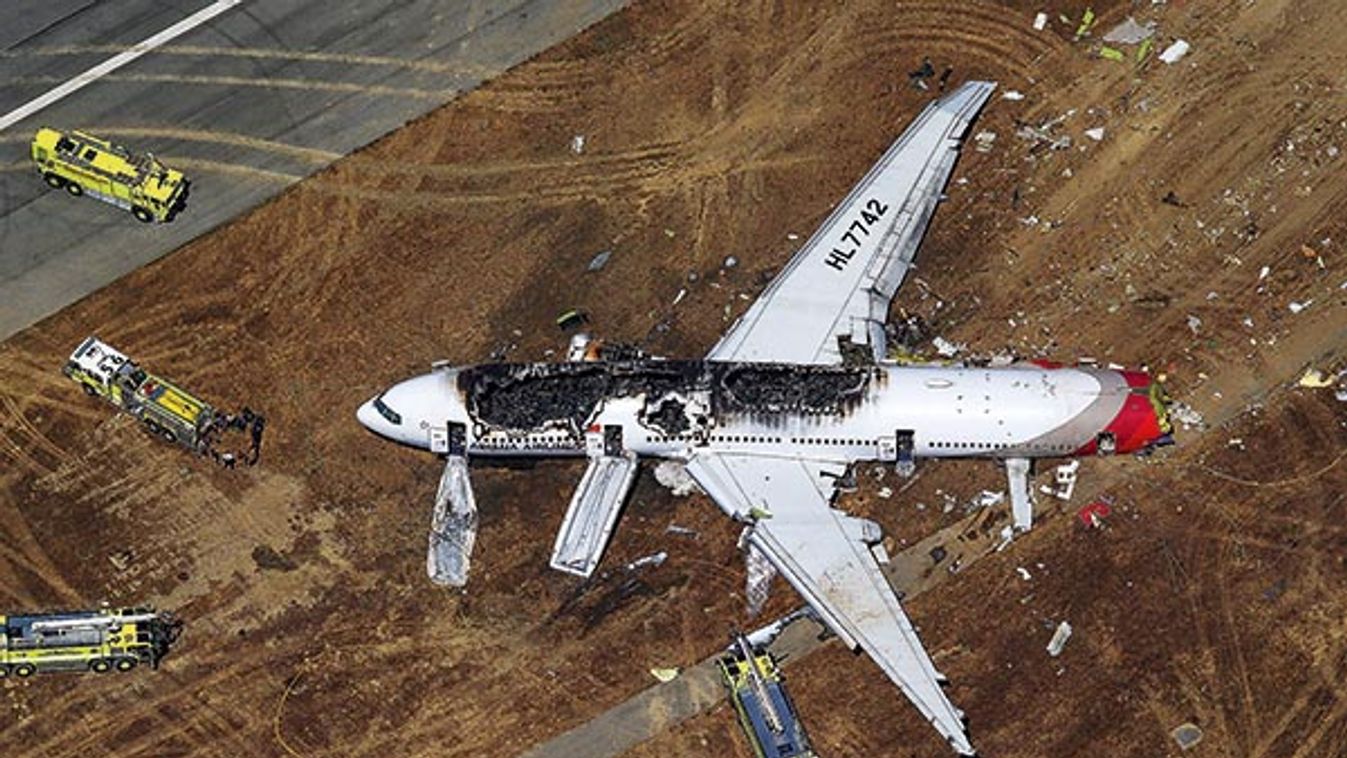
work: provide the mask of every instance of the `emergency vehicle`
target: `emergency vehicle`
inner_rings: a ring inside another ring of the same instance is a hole
[[[31,145],[31,157],[44,181],[53,188],[64,189],[73,196],[88,195],[129,211],[139,220],[146,223],[171,221],[186,203],[190,183],[180,171],[168,168],[149,154],[137,155],[120,146],[79,131],[66,133],[44,126],[36,134]]]
[[[63,373],[79,383],[87,394],[100,397],[139,420],[150,433],[199,452],[205,452],[209,443],[207,435],[214,421],[215,413],[211,406],[164,379],[148,373],[122,353],[94,337],[89,337],[76,349],[63,369]]]
[[[718,666],[741,725],[752,746],[756,758],[817,758],[796,712],[774,658],[762,648],[754,645],[743,634],[735,634],[726,655],[718,660]]]
[[[111,670],[130,671],[144,662],[155,668],[180,634],[181,624],[168,612],[156,612],[151,608],[129,608],[0,616],[0,678],[9,676],[26,677],[38,672],[59,671],[91,671],[102,674]]]

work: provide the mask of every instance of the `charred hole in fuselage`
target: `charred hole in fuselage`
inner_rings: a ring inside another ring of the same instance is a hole
[[[644,396],[644,404],[638,415],[642,424],[673,437],[686,433],[709,415],[796,412],[824,414],[844,413],[860,403],[877,374],[869,367],[810,366],[650,360],[545,364],[495,364],[466,368],[459,373],[459,384],[475,422],[492,429],[529,430],[561,426],[577,436],[605,399]]]
[[[871,368],[861,367],[810,366],[766,364],[740,364],[726,368],[720,384],[725,391],[720,397],[719,410],[730,412],[770,412],[797,411],[836,414],[849,410],[863,400],[872,376]]]

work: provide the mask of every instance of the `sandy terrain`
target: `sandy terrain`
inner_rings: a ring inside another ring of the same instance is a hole
[[[1344,499],[1347,408],[1328,393],[1291,387],[1305,365],[1342,365],[1347,339],[1344,61],[1330,3],[1188,1],[1137,11],[1158,21],[1162,46],[1180,35],[1195,49],[1177,65],[1102,61],[1061,22],[1033,32],[1034,3],[857,2],[842,10],[749,3],[732,14],[711,3],[641,3],[285,193],[275,201],[0,344],[0,580],[7,609],[150,602],[185,616],[188,633],[160,672],[121,677],[51,676],[0,685],[11,717],[0,723],[0,742],[38,754],[247,755],[514,755],[597,714],[650,684],[649,667],[692,664],[712,653],[744,618],[736,530],[703,498],[673,498],[643,474],[603,566],[667,549],[664,566],[585,588],[545,565],[578,464],[474,472],[482,521],[473,579],[466,594],[432,588],[424,578],[425,531],[439,466],[435,458],[373,439],[352,418],[359,402],[435,360],[542,359],[565,345],[552,319],[571,306],[590,311],[596,331],[670,356],[701,354],[814,226],[931,96],[906,81],[925,55],[956,82],[989,76],[1026,99],[993,101],[974,128],[997,133],[988,153],[967,149],[900,304],[970,350],[1150,365],[1214,427],[1181,433],[1179,447],[1149,460],[1086,460],[1078,498],[1023,539],[908,604],[985,755],[1178,755],[1168,730],[1186,720],[1202,725],[1204,756],[1321,756],[1347,753]],[[83,395],[57,372],[67,353],[91,332],[222,405],[261,408],[270,420],[262,466],[230,472],[166,447]],[[824,756],[946,756],[948,751],[874,666],[832,644],[788,667],[794,695]],[[902,498],[878,499],[873,482],[845,505],[879,520],[899,545],[962,517],[942,510],[942,492],[965,500],[1002,479],[993,465],[929,464]],[[749,755],[723,705],[629,752],[629,756]],[[1016,122],[1040,124],[1074,110],[1054,131],[1074,141],[1061,152],[1015,137]],[[1102,532],[1080,529],[1071,512],[1096,493],[1113,497],[1116,512]],[[1077,630],[1061,659],[1044,654],[1052,626],[1066,618]],[[1124,19],[1130,4],[1102,2],[1100,31]],[[615,251],[603,272],[584,273],[591,256]],[[797,602],[781,585],[771,607],[785,611]],[[124,571],[107,559],[128,548],[135,556]],[[699,531],[695,538],[665,533],[671,522]],[[1077,19],[1084,2],[1050,7]]]

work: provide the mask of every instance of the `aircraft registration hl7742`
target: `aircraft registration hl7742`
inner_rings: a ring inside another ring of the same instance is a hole
[[[1029,529],[1033,517],[1028,478],[1032,458],[1140,453],[1172,442],[1165,394],[1145,372],[1023,363],[997,368],[956,365],[902,365],[886,360],[884,321],[949,179],[963,137],[996,85],[973,80],[929,105],[841,203],[703,360],[668,360],[643,356],[527,364],[435,365],[430,373],[398,383],[358,409],[359,422],[382,436],[446,456],[432,521],[427,571],[438,584],[463,585],[476,532],[476,509],[466,462],[472,456],[586,456],[589,464],[570,502],[554,547],[551,566],[584,577],[600,562],[641,457],[675,459],[728,516],[745,524],[745,547],[770,561],[848,647],[868,653],[956,752],[973,755],[962,712],[947,699],[935,667],[879,566],[886,561],[878,525],[832,508],[838,483],[858,461],[890,462],[907,475],[918,458],[991,458],[1006,467],[1015,528]]]

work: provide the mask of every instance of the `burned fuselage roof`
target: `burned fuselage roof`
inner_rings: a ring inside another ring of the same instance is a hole
[[[565,363],[491,364],[465,368],[458,373],[459,388],[476,423],[500,430],[565,429],[578,436],[606,400],[644,396],[643,420],[667,434],[679,434],[692,423],[682,412],[690,397],[704,397],[710,416],[773,414],[787,412],[826,414],[842,413],[862,401],[877,372],[873,367],[823,366],[644,359],[629,361],[604,361]]]

